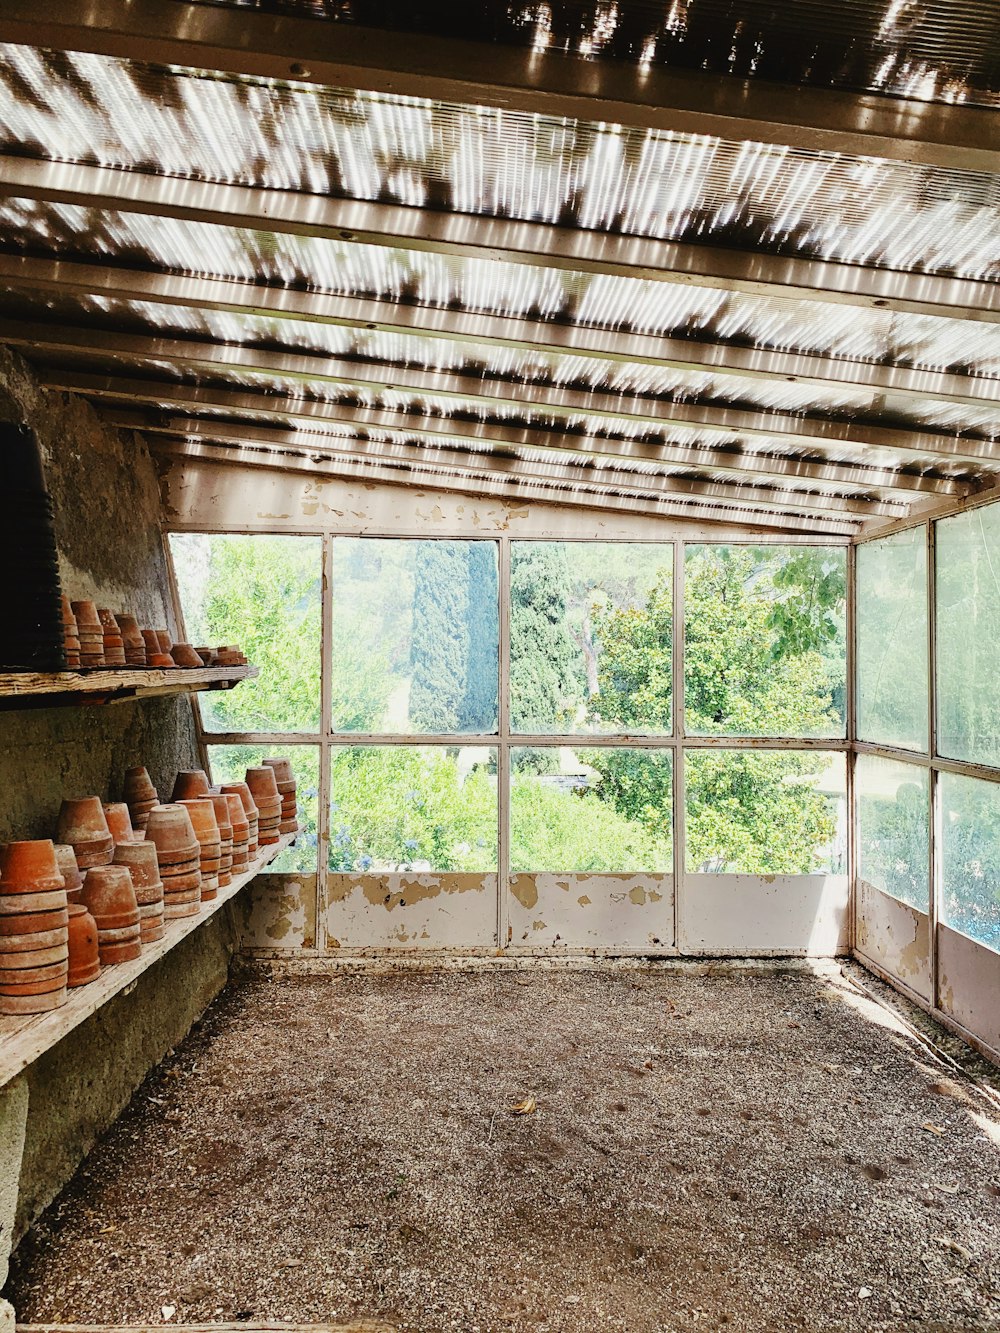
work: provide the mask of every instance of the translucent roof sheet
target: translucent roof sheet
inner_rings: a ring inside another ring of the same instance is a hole
[[[255,231],[206,223],[112,211],[97,214],[79,205],[6,198],[0,201],[0,250],[113,261],[121,264],[334,294],[371,297],[389,303],[478,312],[569,325],[821,355],[859,363],[890,364],[1000,379],[1000,325],[747,294],[612,275],[583,273],[336,240]]]
[[[926,0],[918,4],[897,0],[787,0],[783,3],[745,0],[593,0],[589,3],[538,0],[532,3],[491,2],[465,6],[399,5],[377,0],[201,0],[222,7],[403,30],[566,52],[590,60],[620,59],[647,66],[683,67],[816,86],[835,86],[942,101],[970,101],[994,106],[1000,92],[1000,17],[992,5],[974,5],[962,0]]]
[[[595,229],[983,279],[1000,276],[1000,190],[993,176],[702,136],[633,129],[496,109],[225,76],[179,68],[159,68],[99,55],[0,47],[0,147],[34,156],[191,178],[253,185]]]

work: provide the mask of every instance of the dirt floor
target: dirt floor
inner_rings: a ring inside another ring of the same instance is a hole
[[[174,1056],[142,1085],[131,1106],[16,1254],[9,1295],[24,1322],[156,1322],[379,1319],[404,1332],[650,1333],[673,1329],[1000,1330],[1000,1115],[962,1074],[946,1072],[884,1012],[853,994],[847,982],[797,973],[703,977],[657,972],[521,972],[236,980]],[[510,1108],[530,1095],[538,1101],[533,1114],[513,1116]]]

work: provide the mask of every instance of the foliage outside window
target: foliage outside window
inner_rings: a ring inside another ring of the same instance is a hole
[[[858,798],[860,875],[865,882],[925,913],[929,912],[930,877],[929,822],[929,775],[927,769],[863,754],[857,758],[855,777]]]
[[[846,656],[846,560],[842,549],[797,547],[688,546],[685,576],[685,726],[689,735],[708,735],[822,738],[845,736]]]
[[[926,750],[928,729],[927,579],[927,545],[925,529],[917,528],[859,547],[857,558],[857,694],[858,736],[865,740],[915,750]]]
[[[269,867],[269,872],[288,872],[311,873],[317,869],[319,763],[319,748],[311,745],[209,745],[208,750],[212,781],[216,783],[243,781],[248,767],[259,767],[265,757],[285,756],[290,759],[297,786],[298,817],[302,829],[294,845],[284,849]]]
[[[387,745],[335,747],[331,759],[329,868],[332,872],[496,872],[497,868],[498,805],[497,800],[497,749],[474,746],[463,747]]]
[[[627,543],[513,542],[511,548],[510,673],[511,731],[523,734],[621,733],[660,735],[671,733],[672,548],[666,545]],[[540,750],[534,759],[525,751],[522,758],[536,765],[550,753]]]
[[[1000,504],[993,504],[936,523],[936,532],[938,750],[944,757],[1000,766],[1000,522]]]
[[[778,751],[690,750],[685,755],[686,867],[689,872],[768,874],[844,873],[846,866],[846,765],[844,755],[817,751]]]
[[[512,873],[560,873],[672,872],[672,756],[668,750],[617,749],[603,748],[586,750],[552,749],[546,763],[536,764],[537,751],[512,751],[510,819],[511,825],[510,865]]]
[[[239,643],[260,674],[231,691],[208,692],[201,697],[202,722],[205,732],[318,732],[320,728],[321,539],[310,536],[173,534],[169,541],[188,640],[200,646]]]
[[[338,538],[333,542],[332,725],[335,732],[450,734],[490,734],[498,729],[499,610],[497,545],[494,541]]]
[[[940,917],[947,925],[994,950],[1000,951],[1000,784],[942,772],[939,776],[942,837],[942,890]]]

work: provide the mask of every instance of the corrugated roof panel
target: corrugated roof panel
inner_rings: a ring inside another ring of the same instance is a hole
[[[994,176],[835,154],[569,120],[497,109],[229,77],[178,68],[163,69],[92,54],[47,52],[10,44],[0,49],[0,147],[56,160],[86,162],[162,174],[517,218],[666,238],[759,248],[772,252],[987,279],[1000,275],[1000,191]]]
[[[465,6],[401,5],[369,0],[200,0],[216,6],[558,51],[590,60],[617,59],[637,64],[696,69],[812,86],[849,88],[936,101],[1000,105],[1000,18],[992,6],[952,0],[881,0],[798,0],[785,4],[750,0],[593,0],[589,3],[537,0],[511,4],[504,0]]]

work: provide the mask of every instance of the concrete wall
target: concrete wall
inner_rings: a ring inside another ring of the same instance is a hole
[[[8,1248],[68,1181],[99,1135],[113,1122],[149,1069],[182,1037],[225,983],[237,931],[231,906],[214,917],[146,973],[131,990],[115,999],[0,1091],[0,1285],[5,1280]],[[0,346],[0,419],[29,423],[37,432],[53,504],[63,591],[73,598],[94,598],[101,606],[130,611],[147,624],[172,627],[162,537],[158,469],[139,437],[103,427],[92,408],[74,396],[42,390],[25,362]],[[124,767],[146,763],[155,782],[165,788],[179,768],[192,767],[197,755],[191,708],[186,695],[111,705],[0,712],[0,840],[51,836],[62,796],[96,794],[105,799],[118,797]]]
[[[148,625],[170,625],[162,537],[158,469],[138,436],[103,427],[89,405],[71,395],[43,390],[21,358],[0,346],[0,419],[29,423],[37,431],[53,505],[63,591],[73,599],[94,598],[101,606],[130,611]],[[96,794],[107,800],[117,798],[123,768],[136,763],[146,763],[156,784],[171,781],[178,768],[190,767],[196,753],[190,704],[184,696],[113,705],[0,712],[0,840],[51,836],[62,796]]]

